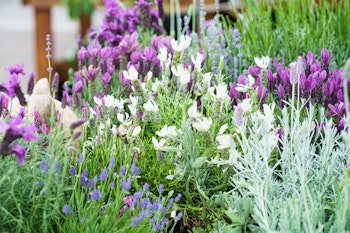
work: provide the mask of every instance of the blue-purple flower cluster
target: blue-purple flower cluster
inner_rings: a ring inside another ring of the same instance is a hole
[[[121,192],[124,194],[123,205],[118,212],[118,216],[120,217],[128,211],[133,217],[130,222],[131,226],[138,226],[141,221],[148,219],[154,230],[159,231],[167,227],[170,222],[171,222],[169,218],[173,218],[175,223],[180,220],[182,216],[182,212],[177,211],[176,203],[180,201],[182,194],[178,193],[176,197],[164,196],[165,188],[163,183],[158,186],[158,195],[151,193],[149,184],[145,183],[140,189],[137,183],[137,178],[140,177],[140,169],[136,164],[126,165],[121,165],[118,172],[115,171],[115,158],[113,155],[110,160],[108,168],[103,168],[99,175],[89,178],[89,170],[84,168],[80,176],[80,185],[83,189],[88,188],[88,196],[91,201],[97,202],[106,197],[111,195],[113,196],[114,191]],[[79,175],[75,166],[71,165],[68,172],[70,176],[79,179]],[[74,214],[74,212],[68,204],[65,204],[62,208],[62,212],[66,214]],[[106,191],[103,184],[106,182],[109,186],[109,193],[102,193],[99,189]],[[40,167],[43,169],[47,169],[47,164],[43,162]],[[108,202],[114,200],[114,198],[108,198]],[[120,184],[116,187],[118,180]],[[121,191],[113,190],[116,188]]]

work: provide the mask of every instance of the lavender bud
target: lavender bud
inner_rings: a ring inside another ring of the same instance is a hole
[[[35,74],[33,73],[31,73],[29,79],[27,89],[27,94],[30,95],[32,94],[34,88]]]
[[[58,92],[59,84],[60,80],[59,78],[59,74],[56,72],[55,72],[52,83],[52,91],[54,92]]]

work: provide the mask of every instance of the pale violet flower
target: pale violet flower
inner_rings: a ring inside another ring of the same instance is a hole
[[[152,87],[151,88],[153,92],[158,92],[158,90],[162,85],[163,87],[164,82],[163,80],[159,81],[158,79],[154,79],[156,80],[152,83]]]
[[[303,62],[301,57],[299,56],[297,61],[295,62],[290,63],[290,71],[289,69],[290,77],[290,81],[291,85],[293,85],[297,84],[298,80],[299,79],[301,74],[303,70]]]
[[[94,95],[93,99],[96,105],[101,106],[103,105],[102,100],[99,98],[95,96]]]
[[[138,96],[134,96],[131,94],[130,93],[129,99],[131,103],[132,106],[136,107],[138,104],[139,97]]]
[[[217,99],[221,99],[222,100],[227,98],[228,96],[227,86],[226,83],[222,82],[223,83],[219,83],[218,85],[214,87],[210,87],[208,90],[211,96]]]
[[[124,70],[123,73],[124,78],[125,78],[131,81],[132,82],[136,81],[138,78],[138,72],[134,66],[132,64],[128,69],[128,71]]]
[[[193,61],[194,67],[195,69],[200,70],[201,70],[202,66],[202,62],[204,61],[204,57],[201,53],[197,53],[197,55],[195,58],[192,54],[191,59],[192,63]]]
[[[95,103],[99,106],[104,106],[109,108],[114,107],[116,107],[121,110],[125,108],[124,107],[125,100],[121,99],[119,100],[115,98],[111,95],[107,95],[100,98],[96,97],[93,97]]]
[[[143,106],[145,111],[148,112],[158,112],[159,110],[157,103],[153,100],[148,100]]]
[[[270,63],[271,59],[267,56],[264,56],[260,58],[259,57],[255,57],[254,60],[257,65],[260,69],[265,70],[267,69]]]
[[[122,125],[130,126],[132,123],[131,119],[129,118],[129,114],[127,113],[118,113],[117,116],[117,118]]]
[[[225,124],[220,127],[218,135],[220,135],[224,134],[224,133],[228,127],[228,124],[227,123]]]
[[[157,56],[158,60],[159,59],[161,67],[164,68],[164,65],[167,61],[168,57],[168,53],[166,48],[165,47],[161,47],[160,49],[159,47],[159,52]]]
[[[234,88],[238,91],[241,92],[246,92],[251,89],[252,89],[252,88],[255,83],[255,82],[254,78],[250,75],[248,75],[248,81],[247,85],[237,84],[238,85]]]
[[[124,99],[120,98],[121,99],[115,99],[114,102],[115,107],[117,107],[117,109],[122,110],[120,111],[124,110],[124,105],[126,101]]]
[[[184,51],[190,46],[191,42],[191,37],[190,37],[186,35],[181,35],[179,41],[177,41],[174,39],[173,38],[171,42],[172,48],[175,50],[173,51],[182,52]]]
[[[249,113],[252,109],[253,103],[251,99],[249,98],[245,98],[247,99],[243,99],[239,104],[242,109],[242,110],[244,114]]]
[[[130,104],[128,106],[131,116],[136,116],[137,114],[137,108],[134,106]]]
[[[180,84],[182,85],[186,85],[190,80],[190,72],[186,69],[184,68],[182,64],[178,65],[175,69],[175,67],[172,67],[171,70],[175,76],[179,77]]]
[[[131,131],[130,129],[131,135],[132,137],[136,137],[141,131],[141,127],[139,126],[135,126],[137,127],[131,127]]]
[[[217,147],[219,150],[228,149],[226,148],[231,148],[231,145],[235,145],[234,144],[233,140],[232,135],[228,134],[224,134],[220,135],[217,135],[216,140],[218,142],[219,146]]]
[[[187,110],[189,116],[193,118],[198,118],[202,116],[202,114],[197,111],[197,103],[195,100],[193,104],[188,110],[188,112]]]
[[[166,138],[168,137],[173,138],[177,136],[178,135],[178,131],[176,127],[174,126],[170,126],[164,125],[162,129],[160,131],[156,131],[156,134],[161,137]]]
[[[199,131],[206,132],[209,130],[212,123],[212,119],[210,117],[208,118],[204,117],[202,118],[198,118],[194,120],[196,121],[192,123],[192,125],[195,129]]]
[[[154,149],[158,151],[161,151],[163,149],[164,145],[165,145],[166,139],[162,138],[161,139],[159,142],[155,137],[152,137],[152,142],[154,146]]]
[[[206,84],[210,84],[213,74],[210,72],[206,72],[208,73],[203,74],[202,79],[203,77],[203,83]]]

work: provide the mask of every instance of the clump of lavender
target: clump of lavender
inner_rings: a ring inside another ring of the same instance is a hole
[[[262,104],[268,101],[278,101],[282,107],[285,100],[292,98],[301,98],[308,99],[313,105],[318,104],[327,108],[327,115],[334,119],[339,129],[343,129],[344,125],[345,104],[344,101],[342,68],[338,69],[330,70],[329,64],[331,63],[332,53],[326,49],[322,49],[320,56],[321,62],[316,59],[315,55],[311,52],[298,58],[296,62],[291,63],[289,67],[284,67],[284,61],[279,62],[275,57],[273,61],[273,67],[268,66],[263,72],[262,68],[257,65],[253,65],[248,68],[249,75],[253,77],[255,81],[252,88]],[[237,79],[245,81],[235,83],[231,86],[230,95],[234,103],[240,102],[242,97],[246,98],[249,96],[237,91],[236,86],[240,84],[245,85],[247,78],[243,75]]]
[[[205,45],[206,49],[207,57],[207,63],[211,72],[218,73],[223,72],[229,77],[229,81],[232,82],[237,79],[239,74],[243,69],[246,65],[246,61],[243,57],[243,53],[240,53],[239,50],[242,46],[241,42],[242,38],[238,30],[234,28],[230,28],[224,29],[220,20],[219,15],[216,15],[210,22],[206,29],[206,33],[203,41]],[[223,71],[219,66],[220,61],[223,57]]]
[[[0,133],[4,133],[4,137],[0,143],[0,153],[3,157],[11,155],[12,153],[16,155],[18,159],[18,165],[22,164],[25,158],[27,152],[26,148],[18,144],[12,144],[18,139],[22,139],[25,141],[35,141],[39,139],[35,134],[36,130],[36,126],[28,125],[24,122],[22,117],[18,116],[13,118],[10,118],[8,122],[0,121]]]

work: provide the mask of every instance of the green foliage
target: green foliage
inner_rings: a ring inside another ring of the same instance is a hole
[[[238,19],[234,26],[241,32],[243,39],[245,55],[249,65],[253,62],[254,57],[267,55],[271,57],[283,57],[287,64],[291,62],[301,54],[306,54],[309,50],[316,54],[324,47],[333,52],[335,64],[338,67],[343,66],[349,55],[350,49],[350,29],[349,25],[350,17],[350,6],[349,1],[344,0],[336,1],[332,0],[328,1],[321,1],[307,0],[308,1],[299,0],[267,1],[263,0],[259,6],[255,1],[239,1],[240,5],[246,9],[241,13],[236,12]]]
[[[80,16],[84,14],[84,15],[91,16],[94,10],[95,4],[100,1],[96,0],[61,0],[61,4],[65,6],[67,6],[69,15],[72,19],[76,19],[80,17]]]

